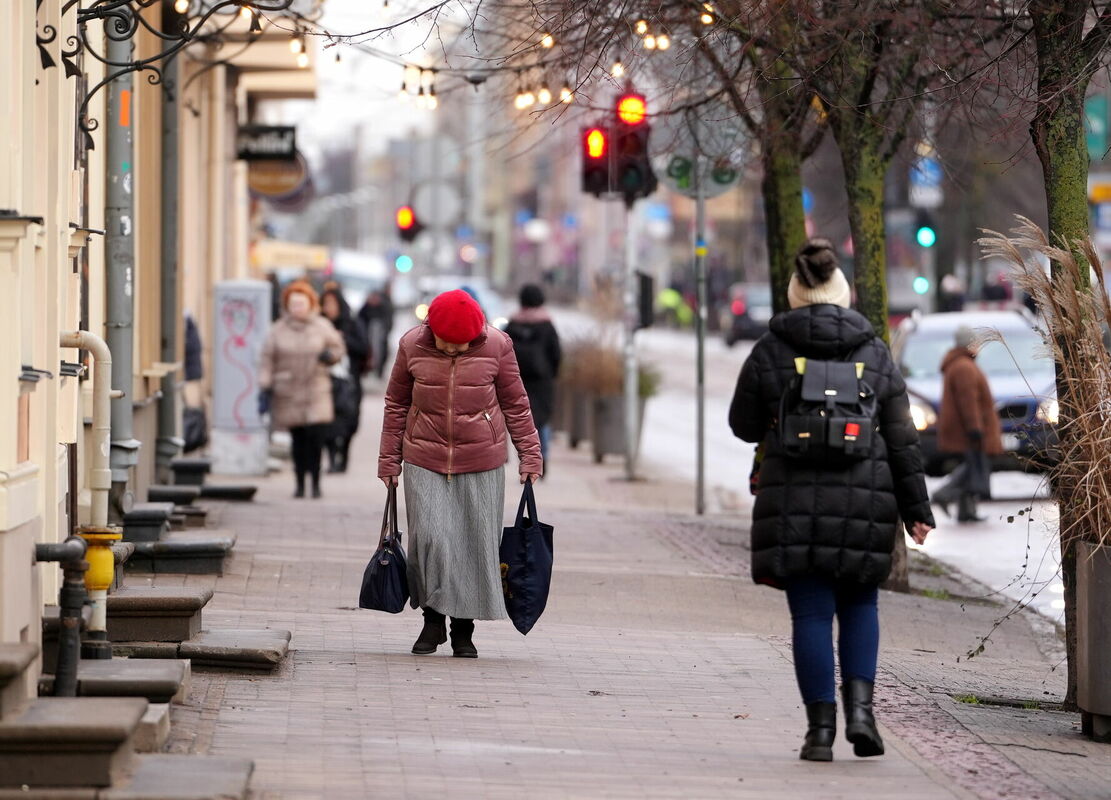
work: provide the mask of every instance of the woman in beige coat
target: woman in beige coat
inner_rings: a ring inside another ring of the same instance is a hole
[[[311,285],[303,281],[294,281],[282,293],[283,316],[272,325],[262,352],[259,375],[259,414],[270,413],[273,427],[290,431],[296,479],[295,498],[304,497],[306,474],[312,478],[312,497],[320,498],[320,470],[322,449],[328,426],[333,420],[334,413],[330,367],[342,359],[345,353],[343,338],[331,323],[319,314],[319,300]]]

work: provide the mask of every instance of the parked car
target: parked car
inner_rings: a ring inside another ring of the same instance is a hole
[[[1051,462],[1056,444],[1056,426],[1058,419],[1054,365],[1027,312],[1015,310],[940,313],[907,317],[896,329],[892,345],[893,356],[906,380],[914,423],[919,432],[928,475],[946,474],[949,466],[947,455],[938,452],[936,427],[943,382],[940,366],[944,356],[954,345],[954,335],[960,326],[998,332],[1000,340],[986,340],[978,351],[977,364],[987,377],[1002,425],[1004,455],[995,459],[994,469],[1023,469]]]
[[[423,322],[428,312],[428,306],[435,297],[443,292],[458,289],[465,289],[475,298],[486,315],[488,323],[502,330],[508,325],[510,310],[505,301],[491,289],[485,279],[472,276],[456,275],[438,275],[422,278],[418,284],[418,298],[414,311],[416,318]]]
[[[756,340],[768,330],[768,323],[773,314],[771,286],[766,283],[738,283],[731,286],[729,292],[729,307],[723,336],[725,344],[731,348],[739,340]]]

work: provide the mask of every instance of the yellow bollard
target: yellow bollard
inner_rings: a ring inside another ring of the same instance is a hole
[[[87,543],[86,561],[90,564],[85,578],[92,614],[86,637],[82,643],[82,658],[111,659],[111,645],[107,638],[106,621],[106,603],[108,592],[114,578],[115,564],[111,547],[113,543],[122,540],[122,529],[116,526],[83,526],[76,531]]]

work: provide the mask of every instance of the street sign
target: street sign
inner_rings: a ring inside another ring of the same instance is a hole
[[[252,194],[263,199],[271,200],[287,198],[297,193],[306,183],[309,177],[308,164],[298,151],[293,160],[288,161],[271,159],[251,161],[248,170],[248,188]]]
[[[1085,100],[1084,106],[1086,141],[1089,157],[1093,161],[1102,161],[1107,154],[1109,143],[1109,103],[1106,95],[1093,95]]]
[[[928,156],[918,156],[911,168],[910,175],[909,202],[911,206],[916,208],[931,209],[941,207],[943,200],[943,191],[942,187],[943,173],[940,163],[935,158]]]
[[[294,126],[250,125],[241,125],[238,130],[236,143],[238,159],[251,161],[260,160],[293,160],[296,156],[296,130]]]
[[[650,141],[650,151],[653,156],[653,165],[662,182],[672,190],[691,199],[696,199],[695,164],[700,157],[706,160],[706,171],[701,193],[703,198],[711,198],[722,194],[737,184],[741,176],[744,138],[740,123],[735,113],[720,104],[712,104],[661,118]]]

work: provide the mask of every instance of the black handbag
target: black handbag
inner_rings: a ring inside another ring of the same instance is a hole
[[[402,533],[398,530],[396,487],[390,486],[388,492],[378,547],[364,571],[359,600],[359,608],[395,613],[402,612],[409,598],[406,557],[401,542]]]
[[[504,527],[500,549],[500,565],[506,610],[515,627],[524,635],[530,631],[544,611],[549,594],[553,561],[553,527],[538,521],[532,481],[528,481],[525,485],[513,527]],[[528,515],[525,519],[526,506]]]

